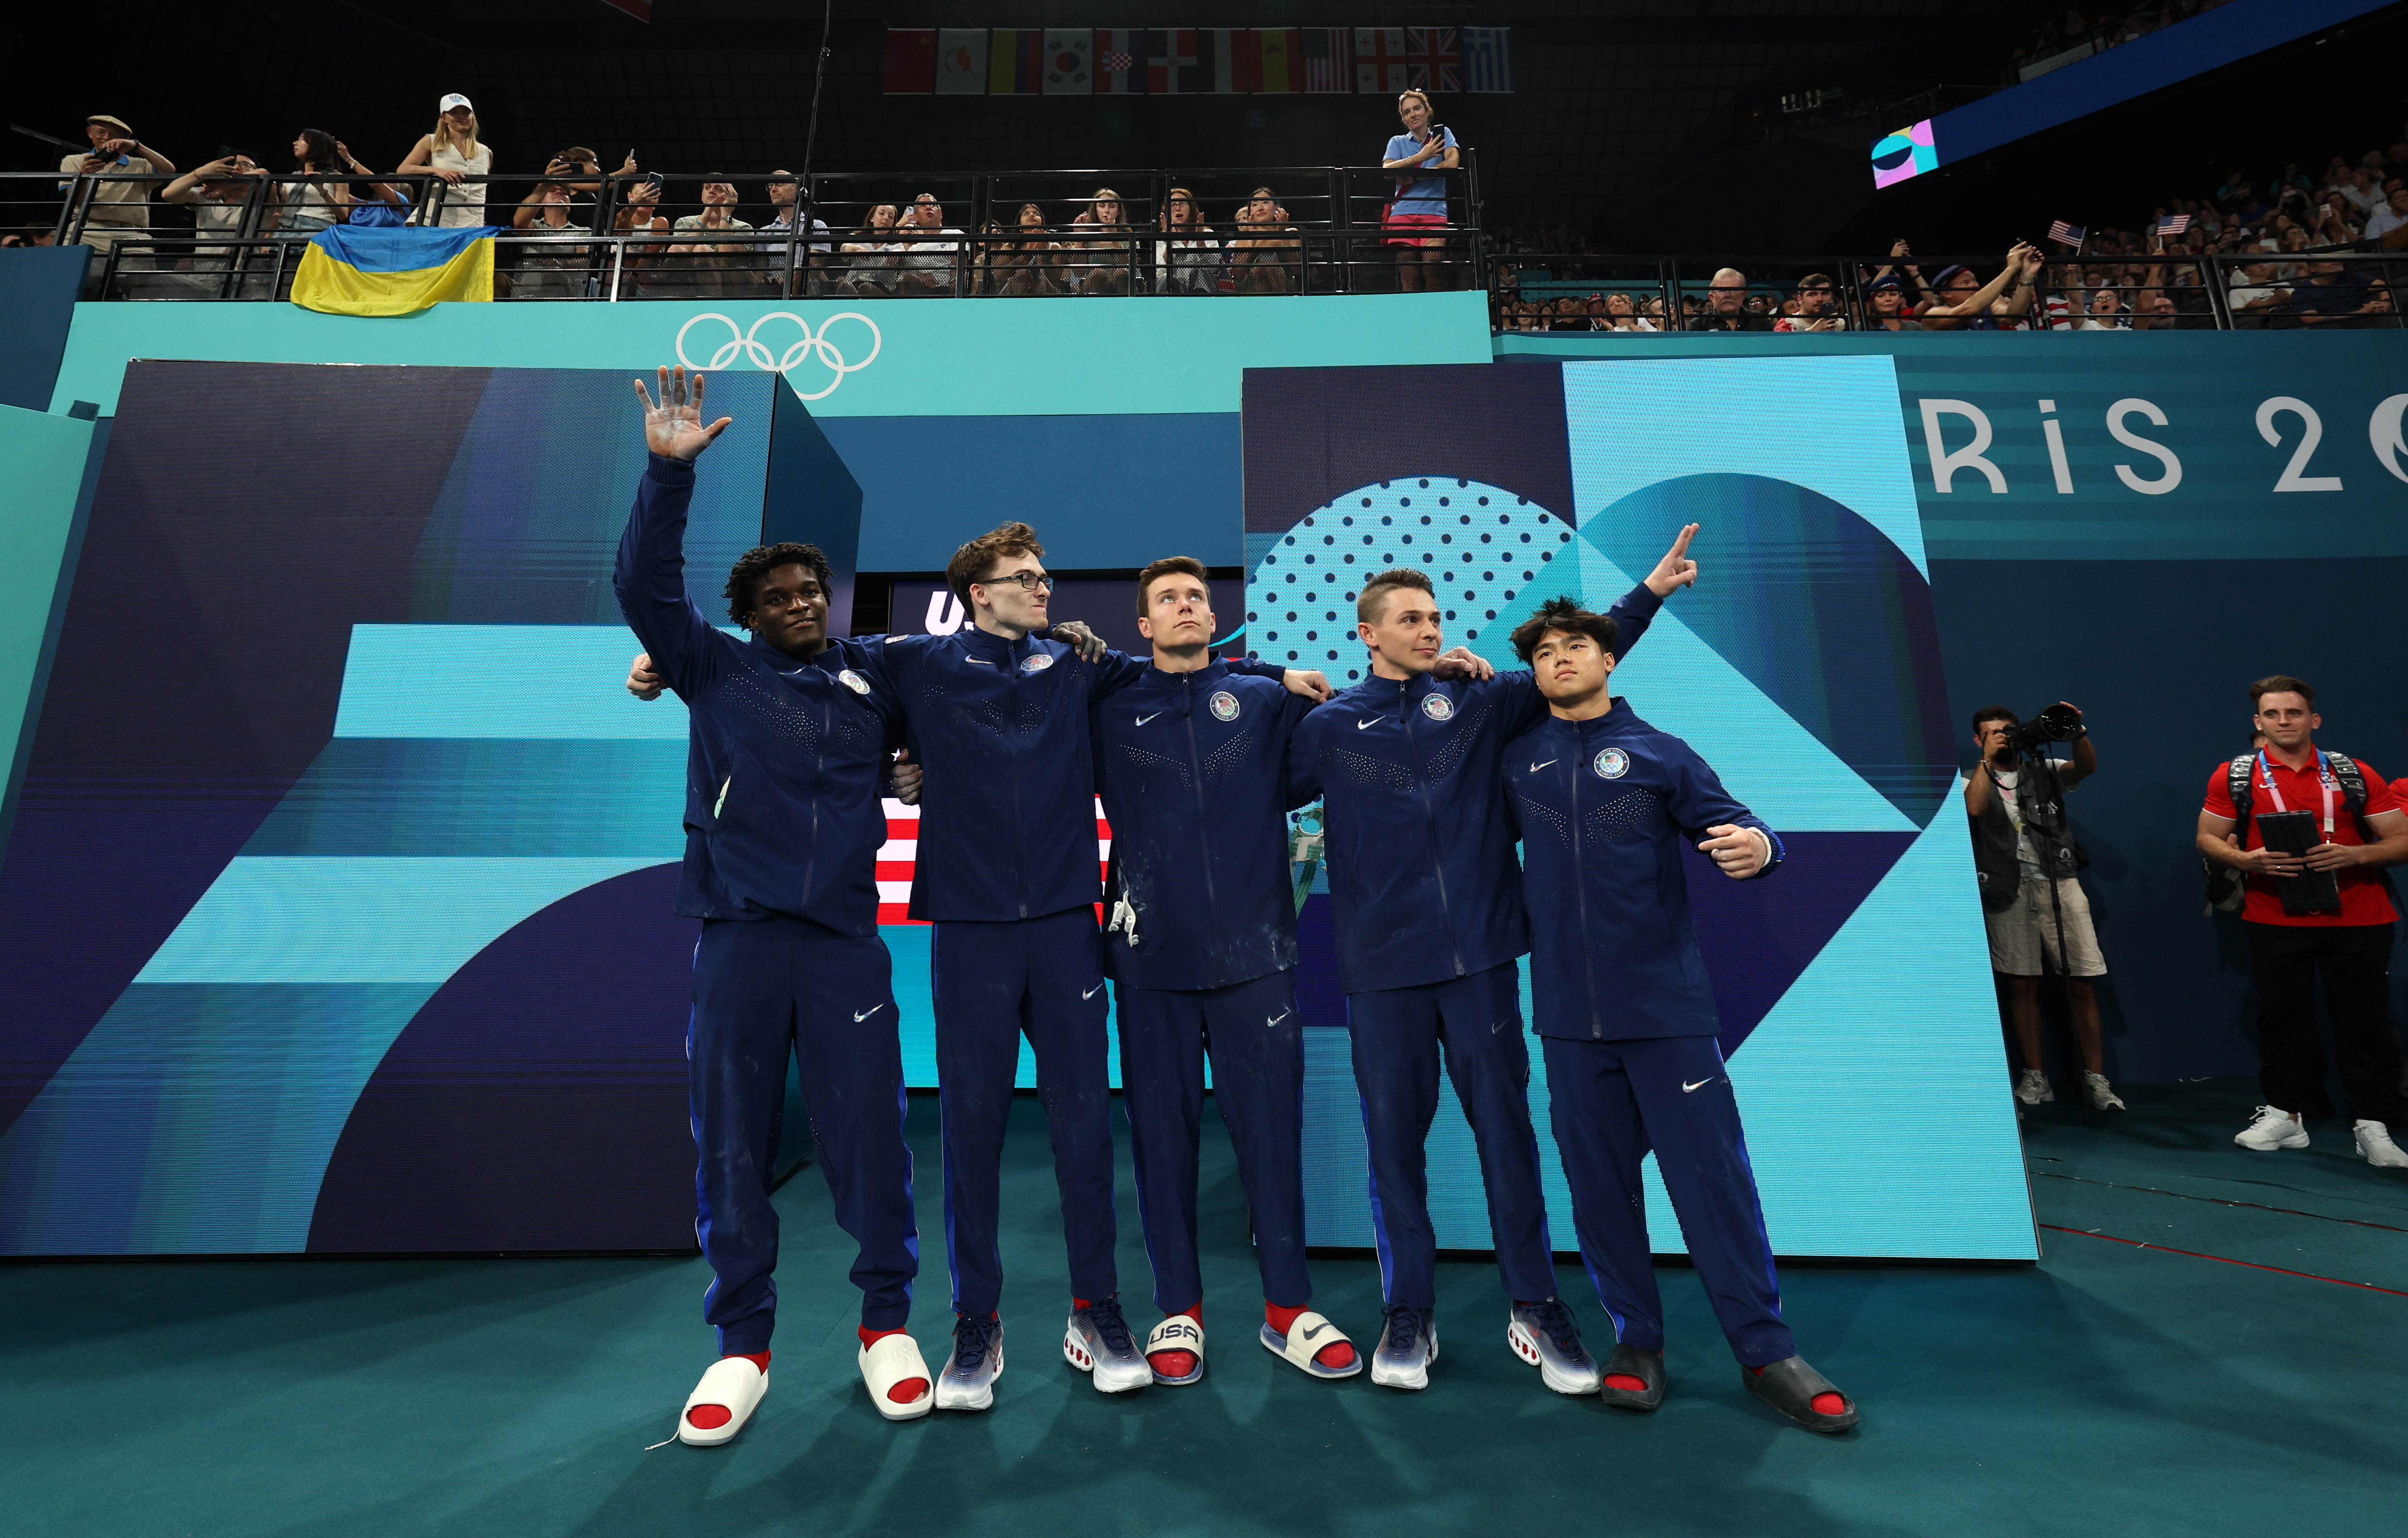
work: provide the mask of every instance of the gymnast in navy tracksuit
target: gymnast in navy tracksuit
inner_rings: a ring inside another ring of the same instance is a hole
[[[837,1220],[859,1246],[851,1276],[863,1292],[864,1370],[890,1419],[926,1413],[929,1383],[905,1327],[918,1259],[910,1152],[903,1136],[904,1088],[888,952],[877,935],[874,859],[885,834],[880,784],[902,720],[877,648],[824,640],[825,563],[810,547],[782,545],[751,553],[730,579],[731,610],[754,634],[740,641],[715,628],[687,597],[681,545],[695,477],[693,459],[717,432],[699,426],[700,381],[689,412],[681,377],[674,404],[665,370],[661,409],[649,413],[650,458],[618,553],[614,582],[623,614],[691,714],[685,851],[676,913],[705,921],[695,955],[689,1044],[691,1115],[697,1150],[697,1238],[714,1275],[704,1312],[718,1332],[724,1362],[752,1357],[760,1381],[707,1377],[680,1421],[683,1440],[711,1444],[734,1435],[760,1396],[774,1323],[779,1223],[769,1194],[790,1051],[795,1054]],[[876,1360],[907,1360],[900,1377],[882,1382],[868,1366],[871,1346],[893,1335]]]
[[[1516,630],[1512,640],[1549,700],[1551,713],[1505,750],[1507,798],[1523,843],[1523,887],[1530,918],[1535,1029],[1543,1041],[1553,1130],[1569,1182],[1582,1257],[1614,1324],[1618,1345],[1603,1369],[1604,1397],[1629,1409],[1652,1410],[1662,1395],[1663,1317],[1645,1219],[1641,1166],[1652,1148],[1691,1257],[1732,1349],[1757,1395],[1815,1430],[1845,1430],[1855,1408],[1801,1362],[1781,1311],[1778,1283],[1732,1085],[1719,1046],[1713,992],[1692,926],[1684,842],[1698,845],[1725,874],[1756,880],[1779,869],[1783,845],[1684,740],[1652,727],[1606,690],[1618,645],[1616,622],[1559,598]]]
[[[1528,927],[1502,799],[1500,750],[1545,710],[1529,672],[1503,672],[1482,683],[1434,679],[1440,625],[1426,576],[1383,572],[1365,586],[1360,611],[1376,674],[1310,713],[1291,750],[1291,796],[1326,795],[1326,857],[1341,981],[1348,994],[1353,1060],[1369,1143],[1375,1238],[1389,1320],[1372,1367],[1375,1383],[1426,1387],[1437,1248],[1428,1211],[1424,1142],[1439,1103],[1440,1055],[1477,1140],[1496,1251],[1506,1291],[1517,1306],[1555,1300],[1554,1268],[1529,1112],[1516,959],[1528,949]],[[1616,605],[1627,646],[1641,634],[1662,600],[1643,584]],[[1565,1348],[1566,1393],[1595,1389],[1594,1363],[1582,1369],[1576,1337]]]
[[[1268,677],[1250,676],[1209,656],[1213,623],[1204,568],[1191,558],[1169,557],[1140,574],[1140,610],[1156,664],[1092,712],[1098,783],[1112,838],[1105,958],[1117,1003],[1124,1091],[1155,1301],[1167,1317],[1146,1342],[1157,1382],[1188,1383],[1202,1375],[1201,1279],[1197,1239],[1197,1171],[1206,1050],[1211,1056],[1214,1097],[1234,1145],[1250,1213],[1267,1307],[1264,1343],[1315,1375],[1342,1376],[1360,1370],[1347,1339],[1309,1311],[1301,1168],[1303,1060],[1295,985],[1297,937],[1288,851],[1284,763],[1289,737],[1312,704]],[[1293,1354],[1284,1348],[1298,1323],[1308,1333]]]

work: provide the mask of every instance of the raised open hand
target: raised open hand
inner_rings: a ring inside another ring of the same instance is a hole
[[[1694,584],[1698,577],[1698,564],[1687,557],[1687,551],[1700,525],[1691,523],[1680,530],[1671,546],[1644,581],[1644,584],[1659,598],[1667,597],[1678,588]]]
[[[640,378],[632,382],[645,409],[644,427],[648,447],[657,456],[692,462],[733,422],[725,416],[705,425],[702,419],[705,376],[698,370],[689,378],[682,364],[674,368],[665,366],[658,370],[660,401],[656,404]]]

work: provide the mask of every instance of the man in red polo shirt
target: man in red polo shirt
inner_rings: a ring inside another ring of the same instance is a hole
[[[2398,913],[2379,868],[2408,861],[2408,817],[2390,784],[2361,762],[2315,748],[2315,689],[2300,679],[2276,674],[2250,685],[2258,727],[2267,741],[2260,753],[2218,767],[2209,781],[2196,841],[2202,855],[2244,872],[2246,894],[2243,914],[2259,1004],[2262,1104],[2252,1126],[2234,1138],[2243,1147],[2264,1152],[2309,1145],[2300,1109],[2321,1100],[2325,1071],[2315,1022],[2315,978],[2321,973],[2358,1153],[2377,1167],[2408,1168],[2386,1124],[2398,1113],[2402,1048],[2388,1013],[2388,959]],[[2318,819],[2321,838],[2300,855],[2266,849],[2257,818],[2279,812],[2305,812]],[[2292,913],[2284,904],[2281,881],[2307,870],[2332,871],[2339,889],[2338,910]],[[2233,793],[2236,779],[2246,783],[2239,805]]]

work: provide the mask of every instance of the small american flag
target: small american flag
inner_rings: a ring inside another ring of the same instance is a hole
[[[2078,249],[2086,237],[2086,229],[2060,220],[2052,223],[2046,237],[2053,242]]]
[[[2169,237],[2180,235],[2187,229],[2191,221],[2189,215],[2186,213],[2170,215],[2158,221],[2153,228],[2154,233],[2161,237]]]

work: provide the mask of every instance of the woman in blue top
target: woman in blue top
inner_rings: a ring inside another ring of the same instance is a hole
[[[1430,175],[1400,175],[1396,178],[1396,194],[1383,218],[1384,245],[1398,248],[1398,280],[1400,292],[1433,291],[1449,285],[1437,266],[1444,258],[1445,237],[1426,232],[1447,225],[1446,179]],[[1389,139],[1383,159],[1383,169],[1409,173],[1456,168],[1460,160],[1453,133],[1435,123],[1428,96],[1420,90],[1407,90],[1398,98],[1398,114],[1407,131]]]

